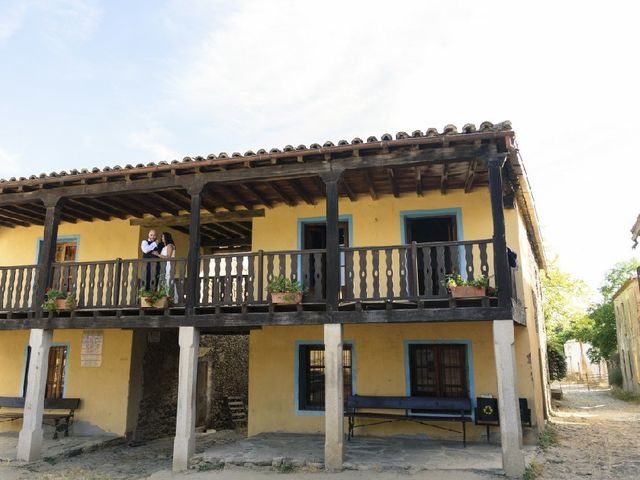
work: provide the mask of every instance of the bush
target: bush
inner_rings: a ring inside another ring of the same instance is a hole
[[[620,388],[614,387],[610,392],[613,397],[623,401],[635,403],[640,403],[640,395],[632,392],[629,392]]]
[[[567,365],[565,356],[563,346],[557,343],[551,342],[547,344],[548,363],[550,379],[552,380],[561,380],[567,375]]]
[[[554,427],[550,424],[548,424],[543,431],[539,433],[538,438],[538,444],[541,449],[545,450],[552,446],[559,444],[558,434]]]
[[[609,370],[608,377],[610,385],[620,387],[624,386],[623,385],[623,377],[622,372],[619,366],[615,366]]]

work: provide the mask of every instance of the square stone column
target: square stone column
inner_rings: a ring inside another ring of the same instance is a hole
[[[325,363],[325,470],[334,471],[342,470],[344,451],[344,416],[343,371],[343,328],[341,324],[324,324]]]
[[[519,478],[524,474],[525,468],[524,454],[522,448],[522,433],[517,390],[517,379],[514,332],[514,325],[512,320],[494,320],[493,325],[494,350],[497,376],[498,400],[503,469],[508,477],[515,477]]]
[[[198,356],[200,339],[199,329],[192,327],[179,327],[179,342],[180,348],[176,430],[173,455],[173,471],[179,471],[188,470],[189,461],[195,450],[196,393]]]
[[[27,390],[25,401],[23,423],[19,436],[17,452],[17,460],[21,461],[30,462],[37,460],[41,454],[43,435],[42,423],[48,366],[48,359],[52,338],[52,330],[32,329],[30,333],[29,345],[31,349],[30,353]]]

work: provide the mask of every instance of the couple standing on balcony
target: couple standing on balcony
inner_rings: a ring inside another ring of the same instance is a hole
[[[164,281],[166,282],[167,292],[172,292],[173,300],[176,304],[178,301],[177,289],[173,277],[173,271],[171,259],[176,258],[176,249],[174,241],[171,234],[163,231],[160,242],[157,241],[157,232],[153,229],[149,231],[147,239],[141,242],[141,249],[143,253],[143,258],[151,259],[156,258],[166,260],[164,271]],[[146,267],[146,288],[150,290],[151,282],[151,262]],[[156,283],[156,288],[160,286],[161,277],[160,279],[161,270],[159,261],[156,265],[156,271],[155,275]]]

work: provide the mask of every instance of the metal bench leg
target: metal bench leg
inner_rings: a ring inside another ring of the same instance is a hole
[[[466,447],[466,422],[463,421],[462,423],[463,435],[463,447],[467,448]]]
[[[54,431],[53,440],[58,439],[58,431],[59,419],[54,419]]]

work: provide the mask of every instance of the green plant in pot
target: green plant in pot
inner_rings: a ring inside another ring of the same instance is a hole
[[[293,281],[281,275],[270,282],[267,288],[268,291],[271,295],[271,302],[275,304],[297,304],[301,302],[303,293],[303,289],[301,285],[298,281]]]
[[[77,304],[75,293],[68,293],[53,289],[48,289],[45,295],[45,300],[41,307],[43,311],[46,311],[58,313],[60,311],[73,310],[76,308]]]
[[[170,303],[170,287],[164,279],[161,279],[156,290],[149,290],[145,288],[140,288],[138,291],[138,297],[140,298],[141,308],[146,308],[165,309],[169,307]]]
[[[489,287],[489,278],[485,276],[471,280],[465,279],[458,273],[455,273],[446,275],[443,283],[447,288],[453,298],[464,298],[483,297],[487,295],[487,291]]]

